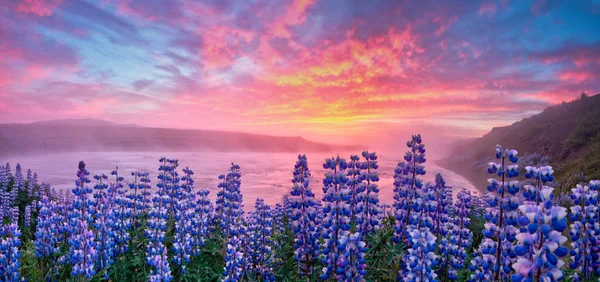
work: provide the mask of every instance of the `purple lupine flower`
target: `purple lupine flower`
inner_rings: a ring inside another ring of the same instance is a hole
[[[2,238],[0,242],[0,277],[2,281],[12,282],[16,282],[20,281],[20,253],[19,248],[21,245],[20,237],[21,233],[16,223],[12,223],[2,227],[5,238]]]
[[[86,220],[78,220],[75,230],[69,240],[70,248],[70,259],[72,266],[71,276],[75,277],[82,276],[87,279],[89,279],[96,274],[95,262],[99,257],[95,247],[96,247],[95,238],[93,231],[89,229]]]
[[[165,232],[167,228],[167,221],[169,218],[167,204],[170,198],[166,195],[162,196],[157,193],[153,195],[153,205],[149,212],[146,226],[145,235],[150,240],[146,250],[147,260],[147,264],[154,268],[151,273],[149,279],[153,281],[170,281],[172,278],[166,255],[165,236]]]
[[[585,281],[589,279],[594,275],[600,274],[600,240],[598,240],[598,234],[600,234],[598,200],[599,202],[599,180],[593,180],[587,185],[578,184],[572,191],[571,196],[574,205],[571,208],[570,218],[572,223],[570,226],[569,234],[572,242],[570,253],[571,260],[569,267],[575,270],[572,275],[573,281]]]
[[[14,187],[16,187],[16,191],[19,191],[24,189],[25,187],[25,180],[22,172],[22,168],[20,164],[17,164],[15,169],[14,180]]]
[[[123,186],[122,182],[124,181],[124,177],[120,176],[118,170],[118,165],[111,173],[115,178],[115,182],[110,185],[108,190],[107,192],[108,196],[107,197],[111,206],[114,202],[114,200],[121,191],[122,194]]]
[[[159,176],[158,174],[159,183],[157,183],[158,191],[161,196],[168,196],[168,201],[166,204],[168,211],[169,215],[171,218],[174,216],[175,208],[175,204],[178,196],[179,190],[179,183],[180,179],[177,171],[176,170],[179,165],[178,160],[174,159],[170,159],[163,157],[158,161],[162,164],[159,168]]]
[[[31,226],[31,213],[32,215],[31,205],[27,205],[25,208],[24,213],[24,226],[28,228],[32,227]]]
[[[167,256],[167,248],[164,246],[162,246],[162,250],[159,253],[148,258],[148,263],[155,267],[151,271],[148,281],[155,282],[167,282],[172,281],[173,277],[171,273]]]
[[[339,157],[326,159],[323,167],[327,170],[323,182],[323,205],[323,214],[324,218],[322,224],[325,230],[321,233],[324,241],[322,261],[324,265],[323,272],[320,278],[327,279],[335,270],[335,265],[342,251],[339,247],[339,241],[344,231],[350,230],[350,209],[347,203],[349,198],[347,184],[348,180],[345,171],[347,167],[346,160]]]
[[[436,237],[430,232],[428,228],[421,229],[414,229],[409,232],[408,236],[411,246],[408,250],[407,256],[405,260],[405,269],[402,275],[402,280],[407,282],[412,281],[436,281],[437,274],[432,270],[436,267],[437,261],[437,257],[434,252],[436,247]]]
[[[435,209],[431,216],[434,222],[434,224],[431,231],[437,238],[444,237],[448,234],[447,226],[450,221],[449,215],[452,209],[452,192],[451,187],[447,186],[445,181],[441,174],[436,174],[434,191],[435,197],[437,204]]]
[[[534,201],[527,201],[519,207],[523,215],[519,219],[519,223],[524,227],[517,236],[518,244],[514,249],[517,259],[512,266],[516,272],[511,278],[512,281],[558,281],[562,279],[564,275],[561,269],[564,263],[559,257],[564,257],[568,251],[566,247],[562,246],[568,239],[561,234],[566,227],[566,218],[567,212],[565,207],[554,206],[552,199],[552,194],[553,188],[542,186],[541,190],[536,192],[537,196]]]
[[[273,273],[272,264],[273,261],[272,256],[271,242],[273,219],[270,207],[263,202],[265,201],[257,197],[255,205],[255,211],[251,214],[248,227],[249,243],[249,264],[251,265],[251,269],[256,272],[256,279],[260,281],[275,281],[275,277]]]
[[[294,168],[292,182],[293,184],[289,199],[289,211],[292,222],[292,227],[295,234],[294,245],[294,258],[298,263],[299,275],[309,277],[312,273],[319,251],[319,246],[317,241],[319,236],[318,229],[319,222],[318,202],[314,199],[314,195],[309,185],[311,175],[308,166],[306,155],[299,155]]]
[[[108,216],[107,221],[109,225],[112,243],[114,243],[113,255],[116,257],[128,251],[129,247],[129,242],[131,238],[128,230],[132,227],[132,204],[130,199],[124,194],[126,190],[122,189],[118,189],[114,197],[112,206],[108,212]]]
[[[113,222],[111,220],[109,213],[114,210],[109,203],[109,197],[112,196],[108,193],[107,176],[103,174],[101,175],[95,175],[94,178],[97,181],[94,187],[96,191],[95,196],[95,210],[94,215],[95,219],[93,225],[96,232],[96,238],[97,242],[96,246],[96,250],[98,254],[98,260],[96,266],[98,270],[102,270],[111,265],[112,265],[114,257],[114,239],[115,235],[112,229]]]
[[[238,235],[234,235],[229,238],[227,244],[225,260],[225,266],[224,268],[222,282],[236,282],[241,281],[244,271],[244,254],[242,250],[242,243]],[[236,229],[233,225],[236,225],[237,223],[232,224],[232,228],[232,229]]]
[[[208,235],[210,231],[211,225],[211,218],[214,211],[213,210],[212,202],[210,200],[208,196],[210,192],[207,188],[200,188],[197,193],[197,198],[195,215],[194,219],[194,225],[197,230],[196,233],[197,238],[196,241],[196,246],[198,249],[194,252],[199,253],[199,249],[201,247],[205,246],[205,239]]]
[[[179,199],[176,204],[175,221],[175,234],[172,249],[174,253],[174,257],[173,262],[179,266],[180,275],[185,274],[186,264],[190,262],[192,254],[196,248],[196,242],[197,234],[194,234],[197,230],[194,219],[195,205],[194,194],[193,192],[194,182],[191,176],[193,175],[193,171],[187,167],[183,169],[184,175],[182,178],[181,192],[178,196]]]
[[[0,221],[4,219],[5,215],[5,211],[7,211],[9,207],[8,203],[7,202],[8,196],[7,191],[8,193],[8,187],[10,179],[10,164],[8,163],[7,162],[6,166],[0,166]]]
[[[520,191],[519,181],[509,181],[509,179],[519,176],[518,165],[514,164],[518,161],[517,154],[519,153],[515,150],[503,149],[500,145],[496,145],[496,159],[500,159],[501,163],[489,162],[487,170],[489,174],[496,175],[500,178],[500,181],[493,178],[488,179],[488,192],[487,199],[489,206],[484,213],[485,223],[483,233],[486,238],[494,238],[498,244],[492,266],[485,269],[481,269],[482,272],[493,272],[492,276],[494,280],[503,279],[507,279],[511,271],[515,258],[513,247],[518,229],[516,228],[518,215],[516,210],[519,206],[519,199],[514,196]],[[484,277],[488,277],[487,273],[479,276]]]
[[[353,281],[364,281],[364,277],[367,273],[366,267],[367,263],[365,256],[366,248],[366,243],[361,240],[363,236],[360,232],[350,233],[349,231],[345,231],[340,240],[340,248],[342,251],[335,265],[336,271],[336,281],[344,281],[348,282]]]
[[[396,241],[403,241],[407,235],[407,226],[413,223],[411,219],[412,204],[418,189],[423,186],[422,182],[417,176],[426,174],[425,169],[422,164],[426,162],[425,153],[425,148],[420,135],[413,135],[411,141],[407,141],[407,147],[411,149],[404,155],[404,161],[399,163],[395,169],[394,180],[394,206],[396,215],[395,238]]]
[[[457,202],[454,204],[453,217],[451,221],[453,227],[451,231],[449,242],[451,246],[449,250],[450,258],[447,276],[450,280],[455,281],[457,278],[457,272],[465,267],[465,262],[467,258],[467,250],[471,247],[473,235],[471,231],[467,228],[470,224],[470,215],[472,204],[472,195],[468,190],[462,189],[457,195]]]
[[[363,198],[364,204],[364,220],[361,229],[361,234],[367,235],[378,227],[379,223],[378,216],[381,211],[378,208],[379,200],[378,195],[379,191],[377,183],[379,180],[379,176],[377,170],[378,169],[377,156],[375,152],[365,151],[361,153],[364,160],[361,164],[362,168],[360,176],[361,183],[364,187],[365,195]]]
[[[355,224],[359,226],[363,226],[365,221],[364,208],[364,202],[363,198],[365,197],[365,189],[364,185],[361,185],[361,169],[362,165],[361,165],[359,156],[355,155],[352,155],[349,162],[347,163],[347,167],[346,171],[348,180],[347,184],[348,196],[348,203],[350,211],[350,216],[349,216],[351,224]]]
[[[58,245],[63,239],[64,234],[59,231],[61,231],[61,227],[64,223],[64,218],[62,215],[56,202],[47,198],[49,197],[43,196],[38,204],[39,208],[39,212],[34,242],[36,255],[39,258],[51,257],[60,252]]]
[[[219,177],[224,181],[218,186],[223,190],[219,191],[217,203],[217,211],[219,214],[219,223],[226,241],[232,233],[233,224],[236,218],[243,216],[243,212],[242,208],[243,200],[240,189],[241,183],[240,177],[241,179],[240,169],[239,165],[232,163],[231,167],[227,175]]]
[[[74,196],[73,207],[72,207],[74,212],[72,213],[71,218],[75,220],[85,220],[88,222],[94,222],[90,214],[90,210],[93,206],[93,202],[89,199],[88,195],[92,193],[92,189],[86,184],[90,184],[89,173],[86,169],[86,164],[80,160],[77,174],[78,178],[76,181],[76,187],[72,191]],[[77,222],[73,222],[73,227],[77,226]]]

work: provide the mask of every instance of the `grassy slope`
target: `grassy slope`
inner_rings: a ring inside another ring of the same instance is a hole
[[[455,146],[453,157],[438,161],[439,164],[460,174],[471,180],[478,188],[482,189],[487,185],[486,180],[488,176],[485,171],[488,162],[494,160],[494,149],[496,144],[500,144],[504,147],[518,150],[520,156],[536,153],[552,156],[551,164],[555,169],[557,178],[566,187],[572,187],[577,181],[570,176],[576,173],[583,173],[587,180],[600,179],[600,94],[589,97],[582,97],[576,100],[549,107],[541,113],[525,119],[505,127],[493,128],[492,131],[480,138],[463,142]]]

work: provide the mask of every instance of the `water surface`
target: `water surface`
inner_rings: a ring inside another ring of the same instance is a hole
[[[130,172],[141,170],[150,172],[153,185],[157,182],[159,159],[163,155],[169,158],[175,158],[179,160],[180,168],[188,166],[195,172],[194,176],[196,187],[205,187],[211,190],[210,196],[214,199],[217,193],[218,175],[226,173],[232,161],[240,165],[242,174],[242,190],[246,210],[252,209],[256,198],[264,198],[266,202],[273,205],[281,200],[291,189],[292,171],[297,158],[297,154],[281,153],[255,153],[247,152],[237,153],[197,152],[160,154],[155,152],[129,152],[87,153],[60,153],[37,155],[16,156],[0,157],[1,163],[10,162],[13,170],[17,163],[21,164],[24,170],[29,169],[38,173],[40,181],[46,182],[59,189],[72,189],[75,180],[78,162],[84,159],[91,174],[104,173],[110,176],[110,172],[118,165],[121,174],[125,176],[126,181],[131,179]],[[379,155],[380,200],[385,203],[393,204],[393,179],[394,169],[400,159]],[[454,193],[463,187],[477,193],[475,186],[460,175],[436,165],[432,162],[426,162],[427,174],[422,178],[426,181],[434,181],[436,173],[442,173],[448,185],[453,187]],[[322,180],[324,171],[322,164],[324,159],[333,154],[315,153],[308,153],[307,156],[312,175],[311,186],[314,193],[320,198],[322,194]],[[350,154],[339,154],[349,159]]]

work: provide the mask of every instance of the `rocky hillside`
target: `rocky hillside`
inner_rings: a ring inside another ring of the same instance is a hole
[[[550,157],[550,164],[555,168],[557,179],[562,181],[563,187],[570,187],[579,181],[573,176],[583,174],[587,180],[594,179],[600,179],[600,94],[589,97],[584,94],[576,100],[548,107],[541,113],[517,122],[509,126],[493,128],[490,132],[480,138],[465,140],[456,144],[452,149],[452,157],[437,161],[440,165],[457,172],[471,180],[478,187],[482,189],[487,185],[486,181],[488,177],[485,171],[488,161],[493,161],[494,149],[496,144],[500,144],[504,147],[518,150],[521,158],[530,155],[537,154]]]

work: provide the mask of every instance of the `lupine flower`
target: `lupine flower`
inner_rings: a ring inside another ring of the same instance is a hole
[[[311,276],[315,260],[319,253],[319,246],[317,241],[319,234],[317,229],[320,221],[318,221],[318,204],[315,200],[309,184],[311,175],[308,166],[306,155],[299,155],[294,168],[292,181],[293,185],[289,200],[290,217],[292,221],[292,227],[295,234],[294,245],[294,258],[298,263],[300,276]]]
[[[2,227],[5,238],[2,238],[0,242],[0,277],[2,281],[12,282],[16,282],[20,281],[20,253],[19,248],[21,244],[20,238],[21,234],[16,223],[12,223]]]
[[[152,197],[153,204],[148,215],[148,219],[146,223],[147,227],[145,234],[149,241],[146,251],[147,259],[147,264],[153,267],[150,275],[149,280],[154,281],[170,281],[172,277],[166,254],[167,250],[164,244],[165,242],[165,232],[167,228],[167,221],[169,218],[166,205],[169,201],[168,196],[164,195],[162,196],[157,193]]]
[[[463,189],[457,195],[457,200],[454,206],[452,222],[453,227],[451,231],[449,242],[451,246],[449,250],[450,258],[447,278],[453,281],[457,279],[457,271],[464,268],[467,257],[467,249],[471,247],[473,234],[467,227],[470,225],[470,213],[472,205],[471,203],[472,197],[470,192]]]
[[[220,223],[223,234],[226,240],[228,239],[232,232],[231,229],[236,218],[243,216],[242,204],[243,198],[240,190],[241,180],[240,167],[233,163],[227,175],[222,177],[223,179],[222,186],[220,183],[221,190],[218,195],[221,199],[217,201],[217,210],[220,214]]]
[[[362,234],[367,234],[377,228],[379,223],[378,216],[380,212],[378,208],[379,199],[378,196],[379,191],[377,183],[379,180],[377,169],[378,169],[377,156],[375,152],[365,151],[361,153],[364,160],[361,164],[362,171],[360,175],[361,185],[364,185],[365,195],[363,199],[364,203],[364,220],[360,229],[362,230]]]
[[[321,278],[325,279],[331,275],[335,268],[335,264],[338,260],[341,250],[339,247],[339,241],[344,231],[348,231],[351,227],[349,218],[350,214],[350,209],[347,201],[349,198],[347,186],[348,178],[347,180],[345,171],[347,166],[345,159],[338,157],[325,160],[323,167],[327,170],[323,182],[323,204],[324,202],[323,213],[324,217],[322,224],[325,230],[321,233],[324,240],[322,261],[325,266],[322,273]]]
[[[14,187],[18,188],[15,190],[18,191],[25,189],[25,180],[22,172],[22,168],[20,164],[17,164],[15,169],[14,180]],[[15,192],[14,192],[15,194],[17,193]]]
[[[348,282],[353,281],[364,281],[364,277],[367,273],[366,267],[367,263],[365,256],[366,248],[366,243],[362,241],[363,235],[359,232],[352,233],[345,231],[339,241],[341,253],[335,265],[336,272],[336,281],[344,281]]]
[[[114,200],[120,192],[123,193],[123,186],[122,181],[124,181],[124,177],[120,176],[118,172],[118,165],[111,173],[111,175],[115,176],[115,182],[110,185],[108,191],[108,195],[109,203],[112,205],[114,202]]]
[[[152,269],[149,277],[149,281],[154,282],[167,282],[171,281],[173,277],[170,270],[167,255],[167,250],[165,246],[162,246],[162,251],[157,254],[152,256],[148,258],[148,263],[156,268]]]
[[[237,235],[232,235],[229,239],[227,244],[225,260],[225,265],[223,273],[223,277],[221,281],[226,282],[236,282],[241,281],[244,271],[244,254],[242,250],[242,243]]]
[[[436,281],[437,274],[433,270],[436,266],[436,261],[437,257],[434,252],[436,247],[436,237],[430,232],[428,228],[422,229],[413,229],[408,236],[411,246],[408,250],[408,254],[405,260],[406,268],[402,278],[403,281],[425,281],[423,282],[432,281],[430,282]]]
[[[177,195],[179,188],[179,183],[180,179],[176,170],[179,165],[178,160],[174,159],[170,159],[163,157],[158,161],[162,163],[159,169],[159,173],[158,177],[159,181],[158,185],[158,191],[161,196],[168,196],[168,201],[166,204],[168,211],[170,217],[173,217],[175,210],[175,206]]]
[[[399,163],[395,170],[394,179],[394,207],[396,211],[396,224],[395,228],[396,234],[395,241],[402,241],[406,237],[407,225],[412,224],[410,221],[413,202],[416,197],[417,189],[421,189],[423,185],[418,176],[425,174],[425,170],[422,164],[426,162],[425,153],[425,148],[420,135],[413,135],[411,141],[407,141],[407,147],[411,149],[404,155],[404,162]]]
[[[195,211],[194,223],[197,230],[196,233],[197,238],[196,240],[197,244],[197,248],[201,247],[205,245],[205,239],[209,232],[211,222],[211,218],[213,211],[213,207],[211,202],[208,196],[210,192],[207,188],[202,188],[197,192],[196,213]],[[199,250],[196,250],[196,253],[199,253]]]
[[[272,264],[272,255],[271,242],[273,219],[270,207],[263,202],[265,201],[257,197],[255,205],[255,210],[250,217],[250,223],[248,227],[249,243],[249,251],[250,257],[248,258],[251,265],[251,269],[256,272],[256,279],[259,281],[275,281],[275,277],[273,273]]]
[[[111,188],[116,189],[112,207],[108,212],[108,220],[110,231],[111,229],[112,240],[115,246],[113,251],[115,257],[125,253],[129,248],[130,235],[129,230],[132,226],[132,209],[133,205],[130,200],[125,194],[125,190],[121,188]]]
[[[196,242],[197,234],[193,234],[197,232],[196,223],[194,220],[195,205],[193,189],[194,185],[194,180],[190,177],[193,175],[193,171],[187,167],[183,169],[184,175],[182,178],[183,183],[181,186],[182,191],[178,196],[178,200],[176,204],[175,223],[175,231],[174,240],[172,248],[174,253],[174,257],[173,262],[179,266],[180,274],[182,276],[185,272],[185,265],[190,262],[192,254],[196,248]]]
[[[24,226],[27,227],[31,227],[31,215],[32,211],[31,209],[31,205],[27,205],[25,208],[24,215]]]
[[[474,251],[473,258],[470,263],[469,268],[470,271],[473,272],[468,281],[470,282],[487,281],[494,281],[494,273],[493,269],[496,264],[496,256],[497,242],[489,238],[485,238],[481,243],[478,249]]]
[[[503,279],[507,279],[511,271],[515,256],[513,252],[513,243],[515,242],[517,231],[517,214],[516,210],[519,206],[519,201],[515,196],[519,190],[518,181],[507,181],[511,178],[517,177],[519,174],[518,165],[514,164],[518,161],[516,150],[504,150],[500,145],[496,145],[496,159],[500,159],[501,163],[490,162],[487,170],[489,174],[496,175],[500,178],[500,181],[492,178],[488,180],[489,184],[487,188],[489,192],[487,198],[489,206],[484,214],[486,220],[485,229],[483,233],[486,238],[494,238],[498,244],[492,266],[488,268],[484,268],[480,264],[481,270],[485,274],[475,274],[479,280],[482,277],[493,277],[494,280]],[[494,273],[491,276],[486,273],[490,271]],[[476,260],[473,262],[481,262],[482,260]]]
[[[436,174],[435,183],[434,193],[437,204],[435,209],[431,216],[434,222],[432,233],[437,237],[445,237],[448,233],[447,226],[450,221],[449,219],[449,215],[452,209],[452,192],[451,187],[447,186],[445,181],[441,174]]]
[[[571,261],[569,266],[576,271],[572,274],[573,281],[584,281],[591,278],[593,274],[600,275],[600,241],[598,238],[600,231],[598,203],[599,199],[598,195],[599,181],[590,181],[589,185],[584,185],[578,184],[572,191],[571,197],[574,204],[571,208],[571,213],[570,218],[572,223],[569,233],[572,242],[570,251]]]
[[[72,267],[71,276],[82,276],[89,280],[96,273],[95,262],[99,258],[96,249],[95,250],[96,244],[94,238],[94,234],[91,229],[89,229],[85,220],[81,220],[77,222],[74,234],[69,238],[70,250],[70,256]]]
[[[355,155],[350,156],[350,160],[347,164],[347,169],[346,169],[348,181],[347,183],[348,193],[348,203],[350,211],[350,220],[351,224],[355,224],[360,226],[364,225],[364,202],[363,198],[365,197],[365,189],[364,185],[361,185],[361,165],[359,156]]]
[[[59,253],[58,244],[62,239],[63,234],[60,232],[64,219],[56,202],[48,199],[48,197],[43,196],[39,203],[39,212],[34,242],[36,255],[39,258],[51,257],[52,256]]]
[[[563,277],[563,272],[560,270],[564,263],[559,257],[565,256],[568,251],[566,247],[562,246],[568,239],[561,234],[566,227],[566,208],[555,206],[552,201],[552,194],[553,188],[543,186],[541,190],[537,193],[536,201],[540,201],[539,205],[532,201],[527,201],[519,207],[523,215],[519,218],[519,222],[524,228],[516,237],[519,243],[514,249],[517,256],[517,261],[512,265],[516,272],[512,277],[512,281],[560,281]]]
[[[96,237],[97,242],[96,249],[98,256],[97,268],[100,270],[112,265],[114,256],[114,241],[113,239],[115,236],[111,227],[112,223],[110,220],[109,211],[114,209],[110,208],[109,200],[110,194],[108,194],[107,176],[103,174],[101,175],[95,175],[94,178],[97,182],[94,187],[96,191],[95,196],[95,211],[94,215],[95,219],[93,224],[94,228],[97,232]]]

